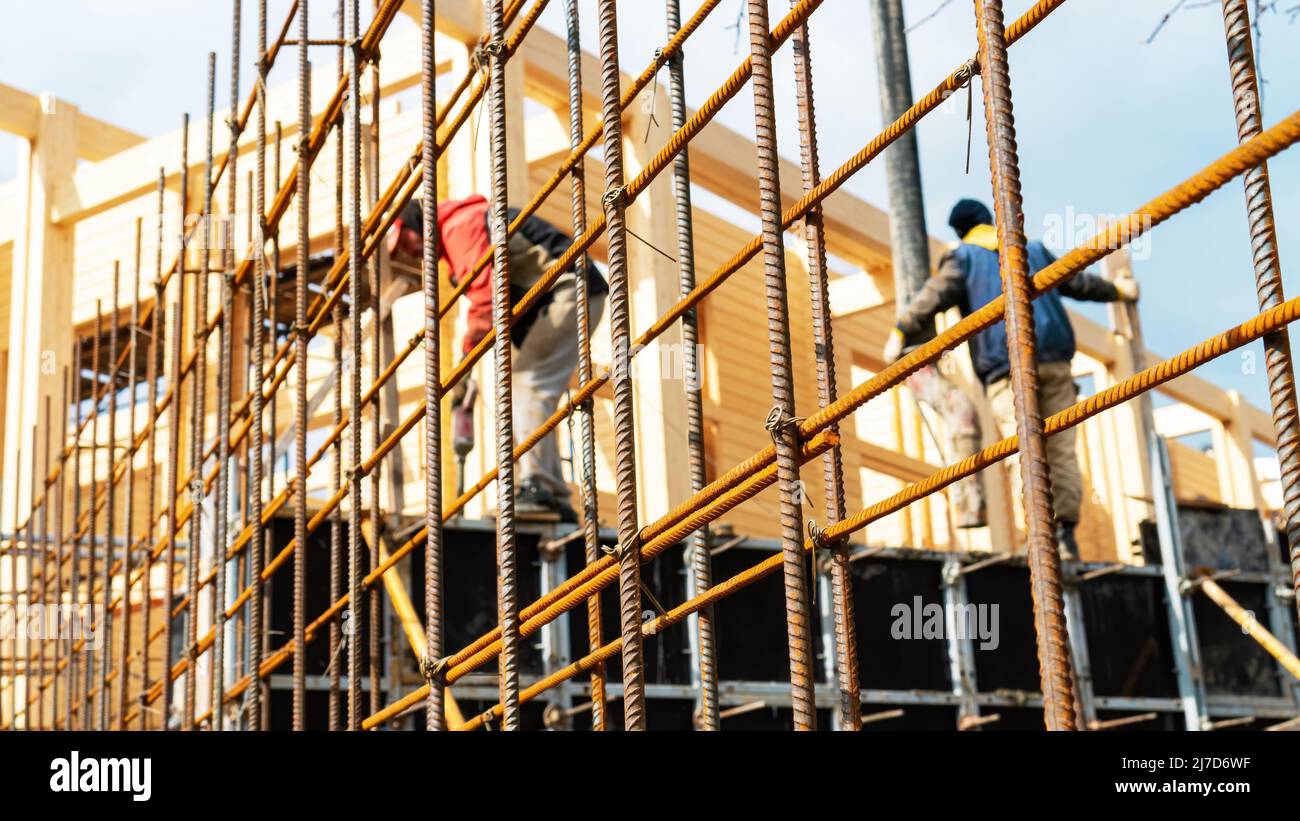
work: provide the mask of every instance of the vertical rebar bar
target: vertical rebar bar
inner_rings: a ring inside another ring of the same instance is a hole
[[[279,225],[278,220],[270,236],[272,260],[268,295],[269,317],[268,341],[273,351],[279,348],[281,339],[279,331],[280,302],[279,285],[281,270],[281,254]],[[276,444],[278,433],[277,410],[281,391],[272,392],[269,415],[267,443],[268,447],[267,462],[269,466],[268,497],[273,499],[276,494],[277,451]],[[275,120],[275,148],[273,158],[273,179],[277,190],[283,181],[281,164],[283,141],[283,130],[281,121]],[[265,728],[270,725],[269,682],[261,682],[262,723]],[[275,552],[274,529],[264,531],[263,564],[268,563]],[[264,617],[262,621],[262,651],[264,655],[271,651],[270,618]],[[274,597],[274,588],[263,587],[263,593]],[[264,602],[263,612],[270,612],[271,604]]]
[[[686,404],[686,426],[691,494],[699,493],[706,483],[697,309],[693,307],[682,314],[681,326]],[[689,147],[684,146],[675,158],[673,180],[675,197],[680,296],[686,297],[696,286],[695,256],[690,174]],[[701,608],[693,617],[700,688],[699,729],[719,731],[717,669],[713,607]],[[686,561],[691,580],[690,596],[699,595],[713,585],[708,526],[693,531],[686,542]],[[674,131],[682,129],[687,119],[683,52],[678,48],[669,61],[671,118]],[[681,29],[680,0],[666,0],[667,32],[671,41]]]
[[[145,563],[142,578],[142,620],[140,644],[141,674],[139,711],[140,715],[140,729],[149,730],[149,712],[143,699],[150,689],[150,637],[152,630],[152,579],[154,534],[157,521],[157,420],[155,416],[150,423],[154,426],[147,441],[148,487],[146,504]],[[158,186],[157,237],[154,289],[154,306],[150,314],[149,351],[146,369],[148,386],[148,406],[152,414],[157,414],[159,365],[165,347],[161,335],[165,327],[165,319],[163,271],[165,197],[165,170],[160,167]]]
[[[74,343],[72,386],[72,406],[75,411],[75,425],[73,429],[73,466],[72,499],[73,504],[72,535],[70,542],[71,563],[69,573],[69,586],[71,611],[75,620],[80,614],[80,575],[81,553],[79,547],[80,539],[77,535],[81,518],[81,432],[82,426],[81,401],[82,340],[79,336]],[[77,685],[80,680],[79,659],[74,643],[70,639],[68,651],[65,715],[64,729],[73,730],[72,720],[78,696]]]
[[[16,607],[20,600],[18,590],[18,575],[20,544],[22,540],[20,535],[21,507],[20,501],[22,452],[21,436],[15,452],[14,511],[10,548],[9,566],[10,570],[10,586]],[[10,640],[11,662],[8,685],[10,728],[16,730],[18,715],[18,673],[19,635],[17,631]]]
[[[334,251],[336,259],[341,259],[346,248],[344,185],[344,158],[345,150],[343,122],[340,117],[334,123],[335,151],[335,220]],[[343,639],[339,619],[331,619],[329,626],[329,679],[328,730],[337,731],[342,728],[342,701],[341,697],[342,665],[336,662],[340,644]],[[338,378],[334,379],[332,421],[336,429],[342,424],[344,407],[343,350],[343,305],[341,300],[335,300],[330,316],[334,325],[333,348],[335,367]],[[331,600],[336,601],[343,596],[343,524],[341,511],[336,509],[330,515],[330,552],[329,583]],[[339,46],[337,50],[337,76],[340,83],[346,81],[346,9],[344,0],[338,0],[337,11]],[[332,488],[336,493],[342,484],[344,454],[342,437],[336,437],[332,453]]]
[[[265,528],[262,523],[264,483],[264,399],[262,383],[265,364],[266,280],[267,274],[265,262],[266,242],[265,200],[266,186],[266,135],[267,9],[266,0],[259,0],[257,37],[258,61],[257,98],[256,102],[257,126],[254,194],[257,225],[252,303],[250,351],[252,363],[250,439],[249,520],[253,525],[248,550],[248,577],[253,587],[249,603],[246,638],[249,674],[255,678],[248,690],[245,703],[247,728],[254,732],[263,730],[260,669],[263,656],[262,632],[264,583],[262,577]]]
[[[381,642],[383,590],[378,584],[367,587],[368,618],[367,622],[368,632],[369,713],[377,712],[381,706],[382,647]],[[377,202],[382,184],[380,174],[380,95],[379,52],[377,48],[370,54],[371,102],[371,122],[369,131],[370,163],[370,199]],[[379,254],[371,254],[367,266],[372,316],[370,384],[378,384],[381,371],[382,334],[380,280],[381,268]],[[367,573],[379,565],[379,550],[384,524],[381,513],[380,496],[383,462],[380,458],[369,473],[370,493],[369,519],[372,525],[373,538],[368,545]],[[384,435],[383,424],[384,391],[375,391],[372,403],[371,452],[378,452]],[[358,24],[356,36],[360,38],[361,32]]]
[[[133,567],[135,502],[135,427],[139,340],[138,336],[139,316],[141,255],[143,222],[142,218],[136,219],[135,255],[128,349],[130,353],[127,387],[128,417],[128,448],[124,458],[127,486],[124,507],[124,550],[121,564],[123,621],[121,631],[121,646],[118,665],[118,729],[127,730],[127,712],[130,687],[131,625],[131,575]],[[147,602],[142,602],[142,609],[147,607]]]
[[[1284,528],[1290,555],[1294,589],[1300,594],[1300,422],[1288,330],[1284,327],[1264,337],[1265,357],[1283,496]],[[1263,163],[1243,173],[1258,300],[1262,311],[1281,305],[1284,297],[1270,182],[1267,164]],[[1262,104],[1257,77],[1248,6],[1245,0],[1223,0],[1223,12],[1235,111],[1240,142],[1245,143],[1262,133]],[[1295,604],[1300,614],[1300,595],[1296,595]]]
[[[39,610],[40,615],[39,656],[37,667],[37,695],[36,730],[49,729],[45,722],[46,689],[45,674],[47,667],[48,636],[49,588],[48,570],[49,566],[48,510],[51,488],[42,478],[38,484],[37,477],[48,477],[50,471],[51,395],[45,394],[44,399],[42,433],[42,471],[34,476],[33,488],[41,488],[42,494],[39,510],[37,543],[40,566],[38,577],[41,583]]]
[[[581,468],[580,486],[583,508],[584,559],[589,565],[602,559],[599,529],[593,402],[587,400],[578,410]],[[566,0],[566,40],[568,71],[569,132],[571,151],[579,151],[585,137],[584,127],[581,66],[583,55],[580,38],[578,0]],[[577,371],[578,385],[586,384],[592,377],[591,338],[587,259],[583,254],[575,263],[576,328],[579,346]],[[579,161],[571,172],[571,206],[573,237],[582,236],[587,230],[585,165]],[[590,679],[593,730],[602,731],[607,728],[606,669],[603,661],[592,668]],[[594,651],[603,645],[600,602],[599,595],[587,599],[588,649]]]
[[[835,668],[839,682],[839,721],[841,729],[854,732],[860,728],[860,706],[857,653],[852,592],[852,577],[845,541],[831,545],[828,553],[832,598],[835,646]],[[803,218],[810,283],[814,350],[817,366],[819,408],[824,408],[836,401],[838,392],[822,206],[818,204]],[[804,194],[808,193],[821,182],[812,70],[807,23],[795,30],[792,43]],[[846,515],[842,455],[837,443],[823,455],[823,480],[825,487],[825,512],[828,527],[842,520]]]
[[[1006,299],[1006,323],[1020,457],[1032,596],[1046,727],[1050,730],[1075,730],[1072,663],[1067,638],[1060,574],[1060,561],[1054,536],[1050,475],[1045,453],[1044,425],[1039,408],[1035,332],[1028,275],[1018,160],[1001,0],[975,0],[980,64],[1003,289]]]
[[[51,672],[51,729],[58,729],[60,725],[60,703],[59,668],[63,658],[63,633],[65,588],[63,582],[64,549],[68,542],[64,537],[63,532],[66,498],[66,481],[69,465],[69,454],[66,447],[68,424],[70,381],[73,370],[65,364],[63,371],[61,402],[61,425],[58,438],[61,465],[56,483],[55,496],[54,531],[56,540],[55,563],[55,588],[54,603],[56,610],[53,661]],[[65,714],[62,725],[65,729],[70,729],[67,723],[70,717]]]
[[[598,9],[602,112],[604,121],[606,188],[603,199],[606,221],[610,325],[614,364],[612,376],[617,508],[620,625],[622,640],[624,730],[645,731],[645,687],[642,636],[642,603],[636,479],[634,401],[631,371],[630,292],[627,254],[626,199],[622,151],[621,80],[618,58],[617,8],[614,0],[601,0]]]
[[[295,416],[295,463],[297,487],[294,499],[294,528],[296,549],[294,553],[292,619],[293,666],[292,727],[295,731],[303,731],[305,719],[305,601],[307,542],[307,442],[307,386],[309,377],[306,329],[307,287],[310,247],[309,222],[309,198],[310,166],[308,145],[311,127],[310,112],[310,67],[308,55],[308,1],[304,0],[299,4],[299,62],[298,95],[299,133],[297,175],[298,226],[297,269],[295,288],[295,320],[293,330],[296,365],[294,408]]]
[[[113,616],[111,610],[111,571],[114,557],[117,519],[116,514],[116,483],[114,479],[114,458],[117,451],[116,419],[117,415],[118,340],[120,328],[120,264],[115,260],[113,271],[113,300],[111,333],[109,341],[108,378],[107,441],[106,445],[107,461],[105,515],[105,544],[101,593],[105,607],[100,672],[100,688],[97,717],[97,727],[100,731],[109,729],[109,704],[111,693],[110,671],[113,645]]]
[[[86,576],[86,601],[94,617],[97,538],[97,521],[99,426],[100,353],[102,348],[103,324],[102,300],[96,300],[95,336],[92,345],[92,356],[90,402],[92,439],[90,449],[90,486],[88,504],[88,558]],[[87,642],[84,646],[85,655],[83,692],[84,702],[81,715],[82,729],[89,730],[93,728],[95,647],[93,643]],[[102,623],[97,629],[104,628]]]
[[[33,567],[37,552],[35,526],[39,469],[39,425],[33,424],[31,428],[30,471],[28,483],[31,505],[25,527],[25,550],[24,621],[28,620],[33,609],[34,576]],[[22,709],[24,730],[30,731],[37,728],[32,709],[33,678],[32,673],[33,664],[32,639],[30,631],[24,631],[26,636],[22,653],[23,673],[23,690]],[[105,658],[110,654],[106,647]],[[35,680],[39,684],[39,673]],[[15,518],[15,528],[19,519]]]
[[[769,351],[774,407],[768,424],[775,444],[779,489],[785,597],[794,725],[797,730],[816,729],[810,603],[806,562],[803,545],[797,434],[792,421],[795,411],[781,213],[781,198],[767,8],[764,0],[748,0],[748,6],[760,202],[763,230],[764,266],[764,287],[767,310]]]
[[[434,0],[421,0],[422,169],[422,221],[423,225],[421,275],[424,301],[425,407],[425,621],[426,643],[423,665],[430,680],[429,694],[426,707],[426,730],[437,731],[446,729],[444,682],[435,670],[444,653],[443,579],[441,357],[439,266],[441,251],[440,231],[437,219],[438,151],[436,136],[437,105],[436,84],[437,65],[435,48],[436,36]]]
[[[363,716],[361,676],[362,670],[361,644],[363,637],[364,612],[362,582],[363,573],[361,528],[363,515],[362,478],[360,474],[363,418],[362,389],[363,347],[361,317],[362,307],[361,166],[360,97],[359,0],[349,0],[350,35],[354,39],[349,43],[347,130],[348,164],[349,280],[351,365],[349,390],[350,394],[349,514],[349,604],[351,612],[351,632],[348,643],[348,725],[350,730],[359,731]],[[298,552],[302,552],[304,541],[298,541]]]
[[[205,175],[200,247],[201,259],[198,268],[195,305],[193,310],[194,362],[192,377],[192,419],[190,487],[192,510],[189,521],[190,537],[187,552],[187,581],[189,605],[188,609],[186,651],[187,662],[183,727],[188,730],[195,729],[197,690],[199,594],[198,581],[201,568],[204,444],[206,428],[207,350],[208,278],[211,274],[212,208],[214,188],[213,175],[213,144],[215,105],[215,51],[208,55],[207,116],[205,126]]]
[[[489,90],[488,94],[491,182],[489,221],[493,246],[493,272],[492,319],[495,336],[493,343],[495,378],[496,441],[498,472],[497,556],[498,566],[498,616],[502,637],[502,649],[498,663],[500,696],[503,707],[501,726],[503,730],[519,730],[519,655],[521,642],[518,606],[515,506],[515,462],[513,452],[513,403],[512,398],[510,274],[508,244],[508,154],[507,150],[505,25],[501,0],[489,0],[487,7],[488,41],[484,48],[489,56]]]
[[[240,106],[239,87],[240,37],[242,14],[241,0],[232,0],[232,48],[230,74],[230,91],[229,148],[227,158],[227,213],[222,224],[223,273],[221,291],[221,318],[219,324],[219,348],[217,430],[217,487],[213,553],[215,585],[212,597],[212,627],[214,634],[212,649],[211,698],[211,729],[223,730],[225,641],[227,572],[227,554],[230,517],[230,420],[231,384],[235,374],[233,359],[234,311],[233,295],[236,264],[234,220],[238,207],[237,166],[239,130],[235,114]]]

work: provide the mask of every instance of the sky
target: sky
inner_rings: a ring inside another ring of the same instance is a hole
[[[1069,0],[1012,49],[1010,63],[1027,231],[1031,237],[1056,236],[1061,251],[1083,240],[1068,228],[1092,216],[1124,214],[1187,178],[1237,143],[1219,4],[1190,1],[1151,37],[1176,0]],[[77,104],[87,113],[149,136],[175,130],[185,110],[198,117],[203,107],[207,51],[218,52],[218,106],[227,104],[231,0],[7,0],[6,26],[0,27],[0,81],[34,93],[49,92]],[[1175,219],[1154,229],[1133,267],[1143,289],[1142,315],[1147,345],[1164,356],[1175,353],[1258,313],[1242,186],[1238,179]],[[868,0],[825,0],[810,26],[823,172],[830,172],[882,129]],[[948,241],[947,212],[957,198],[991,196],[979,87],[975,87],[970,173],[964,170],[968,129],[964,93],[951,98],[917,127],[929,233]],[[914,94],[925,94],[976,50],[972,1],[904,0]],[[1300,108],[1300,19],[1300,5],[1282,0],[1260,19],[1265,128]],[[698,105],[743,59],[749,42],[734,29],[745,0],[724,0],[685,47],[689,104]],[[1294,147],[1269,163],[1286,293],[1300,294],[1300,149]],[[623,68],[637,74],[667,38],[662,5],[652,0],[618,3]],[[1268,408],[1265,369],[1245,367],[1241,356],[1229,356],[1203,367],[1201,375]],[[775,59],[779,146],[783,154],[797,160],[798,142],[790,52],[786,47]],[[881,208],[888,206],[882,161],[876,161],[850,180],[848,189]],[[752,97],[745,91],[726,107],[720,120],[744,134],[753,134]],[[334,37],[336,3],[311,2],[312,36]],[[251,79],[256,3],[245,1],[243,90]],[[595,0],[579,0],[584,47],[596,46]],[[0,138],[0,182],[14,177],[15,142],[7,135]],[[552,0],[540,23],[549,30],[563,31],[563,2]],[[1033,5],[1029,0],[1005,0],[1008,22]],[[270,20],[281,20],[289,0],[269,0]],[[292,64],[273,73],[272,83],[293,81]],[[788,2],[770,2],[772,23],[788,10]],[[1105,321],[1104,309],[1075,305],[1087,315]],[[684,18],[698,8],[700,0],[682,0]],[[414,26],[404,15],[395,25]]]

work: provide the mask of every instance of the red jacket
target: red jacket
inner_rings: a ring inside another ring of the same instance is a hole
[[[449,265],[452,284],[458,284],[472,273],[477,262],[490,252],[492,247],[487,228],[488,201],[481,195],[475,195],[463,200],[451,200],[440,202],[437,207],[438,221],[441,238],[441,258]],[[468,325],[462,346],[463,353],[468,353],[492,328],[492,264],[490,260],[485,269],[469,286],[466,295],[469,302]]]

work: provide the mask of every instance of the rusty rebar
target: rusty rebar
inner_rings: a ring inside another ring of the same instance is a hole
[[[172,710],[172,688],[170,675],[173,664],[173,602],[175,586],[175,556],[180,527],[176,513],[181,495],[179,484],[180,440],[182,397],[181,391],[183,348],[182,330],[185,307],[185,282],[178,280],[172,325],[172,359],[169,390],[172,400],[170,404],[168,428],[168,468],[165,488],[168,495],[167,514],[168,519],[165,564],[165,585],[162,619],[163,623],[163,664],[161,672],[161,725],[164,730],[169,730]],[[184,114],[182,128],[181,188],[178,214],[179,220],[180,260],[184,261],[186,236],[185,213],[188,201],[188,136],[189,114]],[[159,291],[165,291],[165,283],[160,283]]]
[[[1283,498],[1284,530],[1290,555],[1294,589],[1300,594],[1300,418],[1288,329],[1282,328],[1263,339]],[[1262,163],[1243,174],[1258,300],[1261,310],[1280,304],[1284,298],[1270,182],[1267,163]],[[1245,0],[1223,0],[1223,13],[1235,112],[1240,142],[1245,143],[1262,133],[1261,106],[1248,6]],[[1294,600],[1300,614],[1300,595]]]
[[[75,410],[75,424],[72,436],[74,475],[72,486],[73,517],[74,529],[81,512],[81,439],[79,433],[82,425],[80,393],[83,343],[79,336],[74,343],[73,361],[72,405]],[[77,686],[81,678],[77,648],[70,641],[68,650],[65,713],[65,726],[70,730],[75,705],[78,699]],[[69,576],[69,587],[72,610],[75,614],[80,612],[80,537],[74,533],[69,540],[72,559]]]
[[[198,579],[201,568],[202,507],[205,489],[200,479],[205,461],[204,444],[206,429],[207,356],[209,336],[206,319],[209,300],[207,283],[211,270],[211,220],[214,183],[212,171],[215,98],[215,51],[209,54],[207,117],[205,125],[205,170],[199,272],[195,287],[196,295],[193,316],[193,350],[191,356],[194,363],[191,385],[191,476],[190,485],[191,505],[194,512],[189,521],[190,533],[186,565],[189,607],[187,616],[185,705],[182,720],[183,729],[194,730],[197,703],[198,611]]]
[[[596,483],[596,464],[593,404],[589,401],[578,407],[581,469],[579,481],[583,511],[582,523],[585,561],[589,566],[602,558],[599,537],[599,516]],[[578,0],[565,0],[568,99],[571,154],[581,151],[584,136],[582,84],[582,56]],[[576,331],[579,351],[577,374],[579,384],[586,384],[592,377],[590,310],[587,259],[585,255],[575,260]],[[586,232],[586,177],[583,162],[574,164],[570,177],[573,236],[579,236]],[[606,669],[598,664],[591,672],[592,729],[599,732],[607,729]],[[594,597],[587,601],[587,619],[589,649],[603,645],[600,600]]]
[[[782,229],[781,195],[766,1],[748,0],[760,205],[763,227],[764,287],[767,312],[769,352],[774,406],[769,428],[776,448],[780,493],[780,522],[784,563],[785,599],[794,725],[797,730],[816,729],[810,602],[806,567],[802,550],[802,518],[797,457],[799,442],[791,421],[796,415],[791,357]]]
[[[426,645],[422,662],[431,684],[426,707],[426,730],[437,731],[446,730],[445,692],[437,666],[444,654],[442,488],[442,424],[441,367],[442,345],[439,311],[439,259],[441,255],[441,239],[437,216],[438,172],[436,150],[436,34],[434,0],[421,0],[422,169],[423,190],[421,279],[424,302],[425,462],[425,623]]]
[[[363,715],[361,678],[362,670],[361,642],[363,626],[370,620],[363,615],[360,581],[363,575],[363,543],[361,531],[363,517],[362,476],[356,469],[361,463],[363,405],[361,395],[363,356],[361,281],[361,193],[362,167],[360,105],[360,59],[354,47],[348,62],[347,165],[349,240],[350,247],[349,300],[351,366],[349,377],[351,425],[348,484],[350,491],[349,524],[348,581],[351,616],[348,646],[348,729],[359,730]],[[352,32],[359,32],[359,0],[348,0]],[[305,537],[299,540],[295,556],[304,553]]]
[[[381,640],[383,591],[377,588],[367,590],[368,618],[367,666],[370,687],[368,713],[377,711],[381,703]],[[370,151],[370,197],[377,200],[381,183],[380,172],[380,99],[379,50],[374,50],[369,56],[371,85],[371,120],[368,131]],[[371,383],[379,381],[381,370],[383,323],[381,319],[380,255],[372,254],[368,261],[370,307],[372,311],[370,373]],[[383,463],[381,459],[369,474],[370,490],[370,507],[368,516],[374,536],[367,546],[367,568],[372,569],[379,564],[379,549],[385,523],[381,514],[381,473]],[[383,411],[385,404],[383,392],[376,392],[371,402],[372,422],[370,427],[372,452],[378,450],[383,438]],[[359,497],[354,497],[354,504],[359,503]]]
[[[142,620],[140,646],[141,670],[140,695],[150,690],[149,646],[152,621],[152,571],[154,558],[152,546],[157,513],[157,437],[151,434],[148,438],[147,454],[148,474],[145,527],[145,562],[142,580]],[[162,282],[164,243],[165,187],[165,170],[160,167],[158,185],[157,244],[155,261],[154,306],[150,313],[150,336],[146,369],[148,388],[148,407],[151,412],[158,406],[158,365],[165,353],[165,347],[161,335],[165,326],[165,289]],[[140,729],[149,730],[148,710],[140,712]]]
[[[1046,727],[1050,730],[1075,730],[1072,663],[1066,630],[1060,574],[1060,561],[1054,535],[1050,473],[1046,457],[1042,417],[1039,410],[1036,341],[1024,230],[1024,218],[1001,0],[975,0],[979,40],[980,70],[984,97],[1003,292],[1006,296],[1006,323],[1017,432],[1021,443],[1020,457],[1032,598]]]
[[[293,507],[295,542],[305,547],[294,554],[292,593],[292,638],[295,648],[292,677],[292,727],[296,732],[305,729],[305,630],[306,545],[307,415],[308,354],[305,334],[310,245],[309,225],[310,211],[309,185],[310,179],[310,154],[308,136],[311,132],[310,87],[310,68],[308,52],[308,1],[301,0],[299,7],[299,32],[298,89],[299,138],[297,172],[298,240],[296,252],[295,317],[292,333],[295,346],[297,375],[295,380],[294,409],[295,466],[300,485]],[[354,677],[349,685],[354,689],[357,685]]]
[[[118,729],[127,730],[126,716],[130,689],[131,623],[130,599],[133,552],[135,547],[134,530],[135,508],[135,481],[134,458],[127,462],[127,486],[124,507],[124,551],[121,563],[123,622],[121,630],[121,646],[118,664],[119,687],[118,691],[117,714]],[[129,336],[129,343],[132,354],[128,367],[127,391],[128,401],[128,442],[135,443],[136,394],[138,375],[138,358],[134,353],[138,348],[137,330],[139,325],[141,254],[143,219],[136,219],[135,253]],[[147,601],[142,603],[142,608],[147,608]]]
[[[63,529],[66,499],[66,482],[68,455],[60,458],[60,468],[56,483],[54,522],[54,533],[56,540],[55,571],[55,604],[60,614],[64,605],[65,593],[63,579],[64,547],[69,543],[64,537]],[[57,622],[58,628],[53,640],[54,650],[53,666],[51,672],[51,730],[58,726],[60,703],[59,670],[63,663],[62,615]],[[61,425],[59,429],[59,453],[65,455],[66,449],[63,443],[67,436],[70,386],[73,371],[66,364],[63,369],[61,400]]]
[[[217,390],[217,471],[213,558],[216,581],[211,600],[211,623],[216,636],[212,648],[210,682],[212,713],[211,728],[218,731],[224,728],[223,721],[226,616],[225,611],[228,565],[226,558],[230,520],[231,471],[230,426],[231,383],[235,377],[233,358],[234,313],[233,284],[236,263],[234,247],[235,235],[233,220],[238,208],[237,170],[238,142],[241,133],[233,117],[229,123],[227,214],[222,223],[222,266],[221,297],[222,313],[218,326],[219,340]],[[230,64],[230,89],[231,111],[235,110],[239,101],[240,38],[242,17],[241,0],[232,0],[232,40]]]
[[[94,388],[92,393],[90,467],[91,501],[89,508],[88,563],[86,578],[87,592],[87,605],[94,609],[94,585],[96,577],[97,517],[94,502],[98,489],[99,415],[100,356],[104,329],[102,300],[96,299],[95,336],[92,345],[92,366],[91,370]],[[94,709],[94,686],[95,648],[92,646],[86,649],[83,689],[84,702],[81,713],[82,730],[96,729],[91,715]]]
[[[835,646],[835,668],[839,686],[839,723],[842,730],[855,731],[860,728],[860,703],[852,580],[845,542],[837,542],[827,551],[830,570]],[[823,215],[820,203],[804,216],[803,231],[806,245],[811,297],[813,344],[817,373],[819,407],[824,408],[837,400],[838,392]],[[808,25],[804,24],[794,33],[792,46],[800,137],[800,152],[804,195],[814,191],[821,179]],[[842,452],[836,445],[822,456],[826,522],[829,527],[846,516]]]
[[[630,293],[625,216],[627,204],[623,163],[620,94],[621,79],[618,61],[617,9],[614,0],[600,0],[598,10],[602,113],[604,121],[606,179],[603,203],[607,237],[608,299],[614,373],[612,378],[618,544],[620,630],[623,640],[624,730],[645,731],[645,678],[640,629],[642,619],[641,564],[637,506],[634,401],[631,373]]]
[[[685,401],[689,480],[691,494],[698,493],[706,483],[697,310],[691,307],[680,319]],[[684,146],[674,159],[673,176],[680,296],[687,296],[696,286],[695,256],[689,149]],[[700,708],[698,725],[702,730],[720,730],[715,628],[712,608],[704,608],[693,616],[696,639],[696,662],[700,683]],[[698,593],[712,586],[712,574],[708,527],[692,532],[686,542],[685,561],[692,584],[689,590]],[[674,131],[681,129],[687,121],[684,57],[679,49],[669,61],[671,124]],[[667,31],[671,40],[681,29],[680,0],[665,0]]]
[[[39,443],[39,425],[34,423],[31,427],[30,448],[30,471],[27,485],[32,489],[31,498],[32,506],[29,510],[25,526],[24,569],[26,576],[24,587],[24,613],[29,615],[33,608],[33,586],[34,582],[33,565],[36,555],[35,518],[37,498],[35,488],[38,475]],[[30,632],[26,632],[22,655],[23,681],[23,701],[21,714],[24,719],[23,728],[28,731],[38,728],[39,724],[32,713],[33,667],[32,639]],[[16,669],[19,655],[15,652],[13,660]],[[11,725],[16,727],[16,719],[20,713],[15,713]],[[16,516],[14,522],[16,533],[18,520]],[[105,648],[105,659],[111,652]]]
[[[44,495],[39,506],[39,537],[37,541],[39,548],[41,590],[40,595],[41,633],[39,643],[39,660],[37,666],[37,699],[36,729],[50,729],[45,723],[46,699],[45,676],[49,646],[48,628],[49,624],[50,591],[46,574],[49,564],[48,495]],[[42,450],[43,473],[33,472],[33,496],[35,492],[37,478],[50,472],[51,395],[47,394],[43,397]]]
[[[519,656],[521,641],[519,633],[517,551],[515,523],[515,466],[513,452],[513,415],[510,331],[511,324],[510,271],[507,230],[509,225],[507,180],[506,65],[504,50],[505,25],[501,0],[489,0],[486,10],[489,39],[484,48],[488,55],[488,95],[491,189],[489,219],[493,249],[492,314],[495,385],[496,445],[498,460],[497,507],[498,619],[504,646],[499,661],[499,685],[501,702],[504,707],[501,723],[502,730],[519,730]]]
[[[344,159],[345,149],[343,119],[338,119],[335,126],[335,187],[334,194],[335,216],[334,246],[336,262],[344,257],[347,247],[344,188]],[[333,353],[336,372],[332,393],[332,421],[337,430],[344,419],[344,390],[343,306],[341,300],[335,300],[331,308],[331,321],[334,326]],[[329,548],[329,584],[331,600],[336,600],[343,595],[344,562],[343,555],[343,523],[341,511],[335,510],[330,517]],[[336,662],[329,664],[329,684],[327,728],[331,731],[339,731],[343,724],[341,685],[343,665]],[[340,45],[336,53],[336,70],[339,81],[344,81],[347,75],[345,38],[347,19],[345,0],[339,0],[336,11]],[[343,482],[344,451],[342,438],[336,436],[332,452],[331,479],[333,491],[337,493]],[[329,623],[328,658],[336,661],[343,637],[339,619]]]
[[[115,260],[113,272],[113,301],[108,363],[111,369],[108,375],[107,441],[106,446],[109,470],[106,477],[105,540],[103,571],[101,586],[104,603],[103,641],[100,656],[100,691],[98,699],[97,730],[109,730],[110,674],[113,643],[113,615],[109,600],[116,534],[116,483],[113,476],[114,455],[117,449],[118,371],[117,366],[118,340],[121,323],[120,310],[120,264]]]
[[[250,354],[252,358],[252,371],[257,379],[247,385],[252,396],[249,452],[249,521],[252,525],[248,553],[249,581],[252,586],[246,625],[248,669],[258,670],[263,656],[264,586],[261,579],[264,555],[265,530],[261,526],[264,486],[264,437],[263,432],[265,403],[260,382],[265,357],[266,317],[266,239],[264,226],[266,174],[266,66],[267,15],[266,0],[258,0],[258,68],[254,206],[258,221],[256,232],[255,268],[252,295]],[[256,732],[263,729],[261,686],[249,688],[246,704],[245,718],[247,730]],[[270,439],[274,440],[275,432],[273,427]]]

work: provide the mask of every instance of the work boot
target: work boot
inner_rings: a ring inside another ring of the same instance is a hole
[[[1074,533],[1077,522],[1059,521],[1056,524],[1056,533],[1059,555],[1063,561],[1079,561],[1079,556],[1077,544]]]
[[[523,519],[577,523],[577,515],[572,507],[560,499],[540,481],[534,478],[522,481],[516,494],[515,507],[516,515]]]

